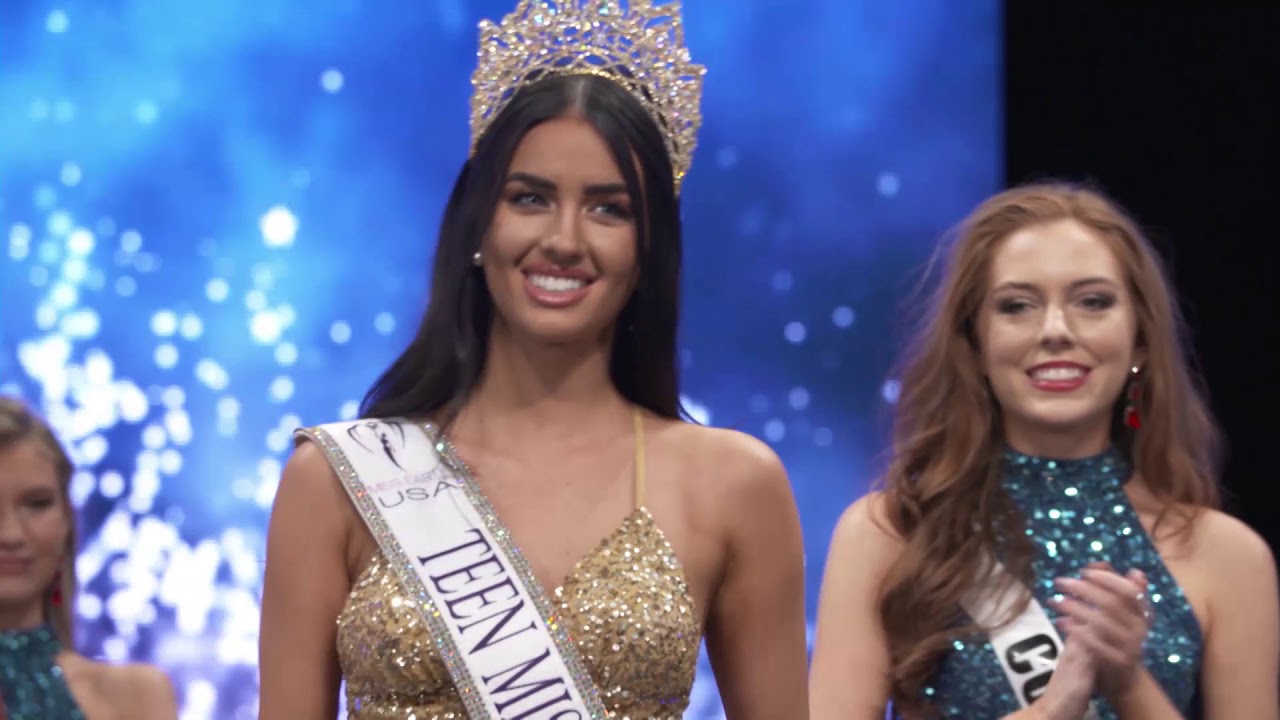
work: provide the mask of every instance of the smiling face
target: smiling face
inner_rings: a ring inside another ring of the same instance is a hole
[[[1143,351],[1136,346],[1137,318],[1121,263],[1103,239],[1074,220],[1062,220],[1023,228],[999,242],[991,259],[988,289],[979,312],[977,326],[982,365],[1000,409],[1007,442],[1016,448],[1034,454],[1083,456],[1103,451],[1108,445],[1113,410],[1135,366],[1143,366]]]
[[[42,601],[63,561],[71,526],[69,512],[61,489],[56,465],[35,440],[23,440],[0,449],[0,609],[8,622],[18,625],[32,625],[42,620]]]
[[[637,243],[634,211],[624,179],[605,142],[590,124],[580,119],[568,117],[542,122],[527,133],[516,148],[490,229],[481,247],[484,275],[496,309],[495,326],[539,342],[555,344],[607,341],[618,316],[635,287],[637,272]]]

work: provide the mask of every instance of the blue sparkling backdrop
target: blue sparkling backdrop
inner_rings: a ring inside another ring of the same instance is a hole
[[[171,673],[187,719],[257,717],[256,641],[264,532],[270,504],[293,427],[351,416],[364,389],[408,338],[420,312],[437,216],[467,147],[467,100],[477,21],[509,10],[505,0],[363,3],[358,0],[176,2],[172,0],[24,0],[0,5],[0,390],[27,396],[52,419],[81,468],[71,486],[81,523],[79,634],[83,652],[100,658],[157,662]],[[699,0],[686,9],[688,41],[696,60],[708,66],[701,143],[684,195],[687,256],[682,356],[687,397],[705,420],[750,431],[772,443],[789,467],[806,530],[809,609],[812,617],[830,529],[841,509],[861,493],[878,466],[885,408],[896,388],[886,377],[898,302],[940,233],[1000,182],[997,1]],[[688,718],[723,717],[705,659]]]

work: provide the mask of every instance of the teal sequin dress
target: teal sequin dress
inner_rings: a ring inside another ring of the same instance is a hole
[[[1132,469],[1121,453],[1113,449],[1096,457],[1074,460],[1049,460],[1007,450],[1004,456],[1003,486],[1024,517],[1035,552],[1033,566],[1036,582],[1031,592],[1053,620],[1059,616],[1047,603],[1055,594],[1054,579],[1076,576],[1090,562],[1105,561],[1122,573],[1135,567],[1147,574],[1153,615],[1143,657],[1144,666],[1184,716],[1193,715],[1203,643],[1200,627],[1184,594],[1168,570],[1123,490]],[[997,719],[1020,709],[991,645],[980,637],[968,642],[958,641],[937,670],[924,696],[944,717],[971,720]],[[1117,720],[1117,713],[1101,698],[1094,699],[1101,720]]]
[[[86,720],[72,696],[61,668],[56,663],[56,657],[63,649],[51,627],[44,625],[32,629],[0,633],[0,697],[3,701],[4,715],[8,720]]]

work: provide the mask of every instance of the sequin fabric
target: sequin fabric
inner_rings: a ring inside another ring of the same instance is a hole
[[[76,704],[56,658],[63,649],[51,627],[44,625],[32,629],[0,633],[0,696],[3,700],[3,711],[0,716],[12,720],[44,720],[51,717],[60,720],[84,720],[85,716]]]
[[[1076,577],[1083,567],[1094,561],[1107,561],[1121,573],[1135,567],[1147,574],[1153,614],[1152,625],[1144,649],[1144,665],[1180,712],[1187,714],[1195,692],[1203,644],[1198,622],[1185,595],[1167,569],[1123,490],[1132,469],[1121,453],[1114,449],[1095,457],[1065,461],[1040,458],[1009,450],[1005,450],[1003,486],[1025,518],[1027,534],[1035,548],[1033,594],[1053,620],[1059,615],[1046,603],[1056,595],[1053,583],[1057,577]],[[924,695],[946,718],[999,718],[1020,709],[991,645],[979,637],[969,641],[957,640]],[[1101,720],[1117,720],[1117,713],[1101,698],[1094,699]]]
[[[621,720],[680,720],[689,701],[702,631],[680,565],[659,527],[646,509],[638,508],[576,564],[562,586],[548,594],[569,630],[572,641],[597,687],[609,717]],[[468,716],[423,618],[385,558],[378,552],[356,582],[338,619],[338,655],[346,683],[349,720],[404,720],[462,720]]]

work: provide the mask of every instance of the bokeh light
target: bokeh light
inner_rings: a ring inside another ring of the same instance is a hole
[[[207,3],[62,1],[0,4],[0,147],[0,391],[26,396],[52,421],[79,466],[70,488],[81,526],[76,609],[80,650],[95,658],[159,663],[176,683],[184,720],[257,718],[257,637],[266,522],[294,427],[353,417],[362,392],[411,336],[423,306],[436,222],[468,144],[467,117],[476,21],[508,12],[512,0],[377,3],[229,0]],[[683,194],[686,259],[681,356],[687,407],[698,421],[740,429],[769,441],[789,467],[806,530],[808,608],[814,613],[826,546],[837,513],[865,490],[884,440],[878,424],[898,388],[886,375],[899,314],[895,301],[942,231],[999,182],[998,4],[817,0],[809,3],[686,3],[686,34],[695,59],[709,64],[699,149]],[[688,718],[723,718],[705,656]]]

